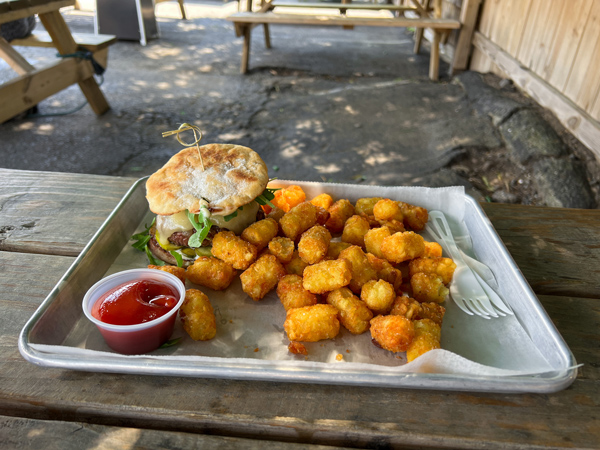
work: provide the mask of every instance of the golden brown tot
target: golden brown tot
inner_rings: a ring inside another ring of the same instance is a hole
[[[352,215],[346,222],[344,226],[341,238],[341,241],[345,242],[365,248],[365,235],[370,229],[370,225],[367,219],[359,215]]]
[[[186,271],[187,270],[182,267],[173,266],[167,265],[162,266],[152,265],[148,265],[149,270],[150,269],[154,269],[159,270],[170,273],[178,278],[184,283],[185,283],[186,279]]]
[[[313,305],[317,303],[317,296],[307,290],[303,286],[303,280],[301,276],[293,274],[288,274],[281,278],[277,286],[277,294],[286,311],[293,308]]]
[[[403,202],[398,202],[401,210],[404,216],[404,225],[409,229],[415,231],[422,231],[425,227],[428,220],[428,213],[426,209],[418,206],[413,205]]]
[[[340,199],[333,204],[328,210],[330,214],[329,220],[327,221],[326,226],[332,233],[339,233],[343,231],[344,225],[347,220],[354,214],[354,207],[350,201],[346,199]]]
[[[453,260],[449,258],[439,257],[420,257],[414,259],[409,262],[409,274],[411,277],[417,273],[426,273],[435,274],[441,276],[445,285],[447,285],[451,282],[456,266]]]
[[[261,257],[240,275],[243,291],[250,296],[253,300],[257,301],[261,299],[277,285],[279,281],[286,273],[284,268],[274,255],[266,254]]]
[[[335,241],[337,242],[330,242],[330,243],[326,257],[326,259],[338,259],[339,255],[344,249],[348,248],[353,244],[351,244],[344,242],[339,242]]]
[[[339,312],[338,318],[343,326],[353,334],[360,334],[368,330],[370,325],[369,321],[373,318],[373,314],[364,302],[357,297],[347,288],[340,288],[329,293],[326,300],[328,304],[336,307]]]
[[[332,339],[338,335],[340,328],[340,323],[337,316],[339,311],[333,306],[326,304],[316,304],[316,305],[294,308],[287,311],[286,319],[284,323],[284,328],[290,341],[313,342],[325,339]]]
[[[217,330],[216,325],[216,321],[213,309],[207,296],[199,290],[193,289],[188,289],[183,302],[179,311],[179,315],[184,329],[193,340],[208,340],[214,338]]]
[[[384,239],[381,245],[381,251],[385,259],[395,264],[422,256],[425,250],[424,241],[423,237],[411,231],[396,233]]]
[[[373,214],[378,221],[383,221],[396,220],[402,222],[403,220],[403,215],[398,202],[394,201],[390,199],[382,199],[375,204],[373,208]]]
[[[441,257],[443,252],[441,245],[436,242],[430,242],[426,241],[424,242],[425,246],[425,251],[423,256],[426,257]]]
[[[330,208],[333,203],[333,199],[330,195],[326,193],[323,193],[318,195],[311,200],[309,201],[314,205],[320,207],[326,210]]]
[[[289,263],[292,259],[294,252],[295,248],[295,244],[291,239],[284,237],[274,237],[268,244],[268,248],[271,254],[275,255],[281,263]]]
[[[284,235],[294,241],[304,232],[316,224],[317,220],[317,209],[311,202],[304,202],[294,207],[280,219],[279,224]]]
[[[303,275],[303,287],[314,294],[322,294],[346,286],[350,283],[352,276],[352,265],[348,260],[342,259],[336,260],[328,260],[312,265],[305,267]]]
[[[420,319],[429,319],[441,326],[443,321],[443,318],[445,314],[445,308],[439,304],[434,302],[429,302],[427,303],[421,303],[420,306],[421,308],[413,318],[417,320]]]
[[[278,224],[273,218],[266,218],[252,224],[242,231],[241,238],[254,245],[259,251],[266,247],[271,240],[278,234],[279,228]]]
[[[391,309],[389,313],[391,315],[400,315],[405,317],[410,320],[414,320],[418,318],[418,316],[422,309],[421,304],[414,299],[404,296],[398,296],[394,301]]]
[[[221,231],[214,236],[212,243],[212,255],[232,265],[236,269],[245,270],[248,266],[254,262],[257,256],[257,250],[255,246],[237,236],[232,231]]]
[[[374,214],[373,209],[375,204],[383,198],[379,197],[370,197],[368,198],[361,198],[356,201],[355,208],[355,213],[360,215],[367,216],[373,216]]]
[[[368,281],[377,279],[377,272],[371,265],[366,255],[360,247],[356,246],[351,246],[340,253],[339,259],[346,259],[351,263],[352,269],[352,278],[348,286],[355,294],[360,294],[363,285]]]
[[[449,292],[449,291],[444,285],[442,277],[434,274],[421,273],[417,273],[410,278],[410,283],[414,298],[420,302],[429,302],[442,303],[445,299]]]
[[[367,257],[372,267],[376,270],[378,279],[385,280],[393,286],[395,292],[398,294],[401,290],[400,288],[402,283],[403,278],[400,270],[396,268],[385,259],[379,258],[374,255],[370,253],[367,253]]]
[[[331,233],[323,226],[319,225],[315,225],[303,233],[298,244],[298,254],[302,260],[309,264],[314,264],[323,260],[327,253],[331,239]]]
[[[236,270],[229,264],[214,257],[201,256],[196,259],[192,265],[187,268],[186,275],[188,280],[195,284],[207,287],[214,290],[223,290],[227,288],[235,278],[237,274]]]
[[[393,285],[386,281],[379,279],[381,280],[372,280],[365,283],[362,287],[360,298],[364,301],[370,310],[372,310],[375,315],[381,314],[382,315],[388,314],[396,297],[396,294]]]
[[[371,327],[370,329],[372,338],[377,345],[386,350],[394,352],[402,352],[406,351],[413,339],[415,334],[413,323],[405,317],[397,315],[390,315],[384,316],[380,315],[375,317],[370,321]]]
[[[298,251],[294,251],[292,258],[289,263],[284,264],[285,269],[288,274],[294,274],[302,276],[305,268],[309,265],[301,259],[298,253]]]
[[[441,333],[441,329],[439,325],[427,319],[417,320],[413,322],[415,329],[415,337],[407,350],[407,361],[410,362],[428,351],[435,349],[440,348]]]
[[[371,229],[365,234],[364,239],[365,247],[367,252],[372,254],[380,258],[385,258],[381,250],[381,247],[383,240],[391,235],[390,229],[387,227],[380,227]]]

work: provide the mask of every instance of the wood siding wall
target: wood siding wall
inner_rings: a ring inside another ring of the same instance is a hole
[[[527,77],[535,81],[524,84],[544,84],[545,96],[555,97],[541,102],[544,106],[564,111],[553,111],[569,129],[599,156],[600,142],[590,142],[600,137],[600,0],[484,0],[481,7],[479,22],[474,39],[475,46],[471,60],[470,69],[482,72],[492,71],[511,78],[520,84],[515,78],[522,77],[521,83]],[[580,126],[584,122],[587,130],[583,140],[578,134]],[[510,58],[519,64],[511,64]]]

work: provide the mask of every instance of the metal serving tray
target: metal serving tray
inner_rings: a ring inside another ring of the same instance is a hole
[[[124,357],[111,352],[103,343],[97,331],[82,314],[81,302],[86,291],[108,273],[144,265],[141,259],[133,266],[121,257],[130,247],[130,236],[139,230],[150,217],[144,189],[146,179],[142,178],[132,187],[24,327],[19,338],[19,350],[25,359],[37,365],[85,371],[297,382],[512,393],[533,392],[554,392],[565,388],[575,379],[577,372],[575,359],[527,283],[477,202],[464,193],[464,223],[473,245],[469,252],[492,269],[498,283],[498,291],[511,306],[518,321],[513,322],[524,332],[529,350],[519,350],[517,343],[506,341],[502,335],[502,319],[487,320],[466,315],[455,308],[451,300],[446,301],[447,312],[442,330],[442,347],[482,365],[507,369],[500,375],[457,373],[423,369],[418,372],[396,372],[393,368],[402,362],[393,353],[380,365],[357,359],[354,365],[350,357],[356,355],[347,350],[348,363],[338,363],[334,360],[310,361],[312,353],[305,359],[286,354],[283,362],[269,355],[266,344],[261,348],[254,348],[254,342],[241,346],[240,354],[221,356],[215,344],[188,342],[186,350],[170,348],[135,357]],[[307,190],[328,192],[333,189],[353,201],[360,197],[373,196],[373,192],[389,192],[389,188],[365,186],[294,182]],[[285,348],[287,343],[280,324],[265,324],[264,329],[277,329],[281,334],[278,345]],[[527,362],[538,358],[546,370],[533,370],[527,374]],[[337,345],[334,350],[342,353],[346,341],[342,338],[335,344],[320,344],[316,351],[325,345]],[[76,353],[81,347],[96,350],[90,353]],[[243,299],[245,294],[239,289],[232,294]],[[220,320],[224,327],[235,320]],[[495,327],[500,327],[496,337],[490,331]],[[532,359],[529,354],[533,347],[536,354]],[[362,336],[363,340],[370,342],[370,336]]]

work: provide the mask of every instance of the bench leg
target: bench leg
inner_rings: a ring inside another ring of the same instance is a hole
[[[270,35],[269,25],[265,23],[264,25],[263,23],[263,27],[265,39],[265,45],[267,49],[270,49],[271,48],[271,44]]]
[[[184,0],[178,0],[179,5],[183,20],[187,20],[187,18],[184,7]]]
[[[414,39],[415,39],[414,45],[414,49],[413,50],[415,54],[418,54],[420,51],[421,44],[424,32],[424,28],[417,28],[415,31]]]
[[[441,33],[437,30],[433,30],[433,40],[431,44],[430,59],[429,78],[434,81],[437,81],[439,78],[439,53]]]
[[[243,28],[243,35],[244,39],[242,53],[241,68],[240,70],[242,74],[246,74],[248,72],[250,51],[251,31],[251,26],[245,25]]]

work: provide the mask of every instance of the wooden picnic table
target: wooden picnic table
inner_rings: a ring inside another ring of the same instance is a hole
[[[0,441],[8,448],[91,448],[101,444],[109,448],[305,448],[320,445],[368,448],[446,448],[485,449],[598,448],[600,444],[600,262],[600,210],[578,210],[484,203],[484,210],[579,363],[583,364],[573,385],[554,394],[505,394],[380,388],[99,373],[37,367],[22,358],[17,347],[19,331],[135,180],[129,178],[0,169],[0,345]]]
[[[99,116],[111,108],[94,77],[94,69],[90,60],[72,57],[66,57],[43,68],[36,68],[25,59],[14,46],[7,42],[4,38],[0,37],[0,56],[16,71],[19,76],[0,85],[0,124],[5,121],[33,107],[42,100],[76,83],[78,84],[92,109]],[[116,41],[115,37],[104,35],[93,37],[74,38],[59,10],[64,7],[73,6],[77,0],[0,0],[0,24],[32,16],[37,14],[51,40],[40,41],[35,39],[18,39],[13,44],[22,45],[53,46],[62,55],[73,55],[78,51],[80,45],[89,49],[93,52],[98,48],[103,50],[102,58],[103,66],[106,67],[107,46]]]

